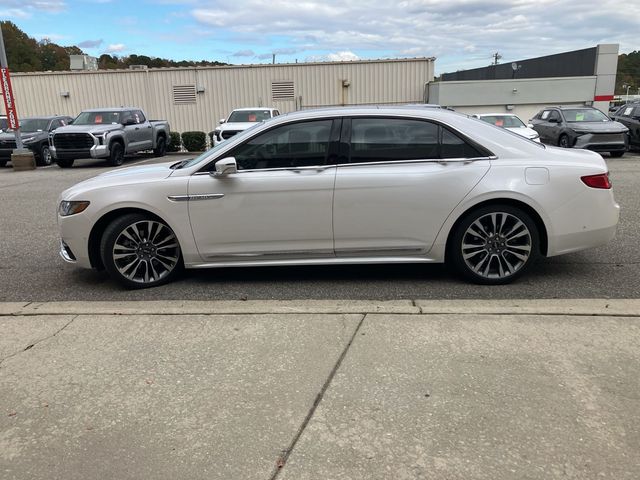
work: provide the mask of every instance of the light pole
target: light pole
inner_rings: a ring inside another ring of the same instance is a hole
[[[631,85],[627,84],[623,84],[622,87],[623,89],[626,88],[626,103],[630,102],[629,101],[629,91],[631,87]]]

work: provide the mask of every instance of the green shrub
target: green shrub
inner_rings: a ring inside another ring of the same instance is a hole
[[[206,136],[205,132],[197,131],[191,131],[182,133],[182,141],[183,145],[187,151],[191,152],[195,152],[204,151],[206,148]]]
[[[172,152],[178,152],[181,150],[182,144],[181,136],[179,132],[170,131],[170,142],[167,148],[167,151]]]

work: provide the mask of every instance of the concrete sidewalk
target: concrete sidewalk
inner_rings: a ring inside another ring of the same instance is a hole
[[[640,300],[440,301],[409,300],[385,302],[352,301],[126,302],[0,303],[0,479],[492,479],[640,478]]]

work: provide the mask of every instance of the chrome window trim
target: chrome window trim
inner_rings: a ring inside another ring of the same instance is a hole
[[[245,173],[258,172],[289,171],[296,172],[312,170],[321,171],[336,167],[338,165],[334,164],[326,165],[311,166],[297,167],[284,167],[272,168],[252,169],[248,169],[238,170],[234,175]],[[207,175],[210,176],[211,172],[207,171],[199,171],[193,174],[195,176]]]
[[[337,164],[336,167],[362,166],[373,165],[385,165],[421,163],[436,163],[440,164],[455,163],[469,163],[486,160],[496,160],[498,156],[489,156],[487,157],[476,157],[468,158],[464,157],[441,159],[423,159],[401,160],[389,160],[374,162],[343,163]]]
[[[465,141],[472,144],[477,144],[492,155],[484,157],[477,157],[453,159],[443,159],[419,160],[420,161],[438,161],[442,162],[459,161],[468,161],[470,162],[485,159],[494,160],[499,158],[491,152],[491,150],[482,144],[470,138],[463,132],[454,126],[439,119],[430,118],[415,114],[407,113],[394,113],[381,110],[379,115],[370,112],[364,113],[351,112],[343,114],[333,115],[310,116],[303,119],[299,119],[285,120],[286,114],[281,114],[272,127],[275,128],[291,124],[311,121],[347,119],[358,118],[385,118],[412,119],[430,122],[448,129],[458,135]],[[204,166],[190,175],[196,175],[209,174],[210,170],[202,170],[213,162],[223,158],[231,150],[239,144],[235,135],[224,142],[231,142],[214,158],[203,160]],[[291,167],[266,169],[250,169],[238,171],[238,173],[244,172],[265,171],[290,170]],[[257,136],[271,129],[261,129],[245,139],[244,141],[250,141]],[[328,168],[332,166],[357,165],[355,164],[328,164],[323,166]],[[366,162],[372,164],[377,162]]]

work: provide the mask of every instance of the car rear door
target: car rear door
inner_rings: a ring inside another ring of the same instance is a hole
[[[443,223],[454,208],[490,169],[490,160],[459,135],[445,127],[425,120],[408,118],[357,117],[343,120],[340,157],[337,170],[333,214],[334,239],[336,256],[407,256],[424,255],[429,251]]]
[[[213,163],[190,178],[188,191],[189,212],[194,238],[203,262],[243,262],[333,257],[332,203],[336,169],[335,156],[340,130],[340,120],[321,119],[310,121],[300,121],[277,126],[254,136],[224,155],[235,157],[239,172],[222,177],[211,177],[208,172],[214,169]]]

